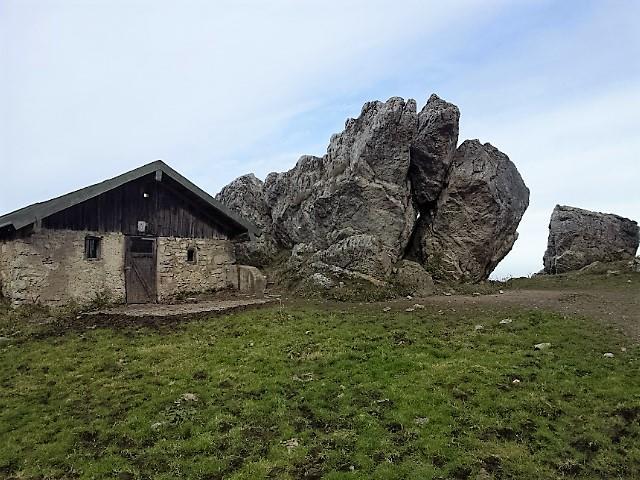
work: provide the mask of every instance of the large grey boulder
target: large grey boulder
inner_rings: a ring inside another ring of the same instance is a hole
[[[517,227],[529,203],[529,191],[515,166],[506,155],[488,143],[482,144],[477,140],[467,140],[460,145],[455,154],[446,186],[441,194],[432,217],[421,216],[414,238],[419,245],[420,255],[428,270],[436,280],[450,282],[476,282],[486,279],[511,249],[517,238]]]
[[[633,260],[638,249],[640,238],[640,234],[637,222],[617,215],[594,212],[573,207],[557,205],[552,213],[549,228],[548,246],[543,259],[545,273],[554,274],[578,270],[597,261],[602,262],[611,262],[623,260]]]
[[[317,251],[332,259],[332,264],[373,275],[386,276],[394,263],[401,258],[414,226],[416,215],[411,197],[408,173],[410,162],[410,144],[416,133],[418,120],[415,101],[395,97],[385,102],[369,102],[365,104],[359,117],[347,120],[344,131],[332,137],[326,153],[323,157],[303,156],[294,168],[284,173],[272,173],[267,177],[264,187],[266,201],[270,208],[274,234],[279,243],[289,249],[300,242],[310,245]]]

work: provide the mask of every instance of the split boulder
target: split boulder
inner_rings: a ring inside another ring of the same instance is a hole
[[[477,140],[467,140],[460,145],[455,154],[447,184],[439,198],[432,218],[428,216],[421,216],[414,240],[420,246],[420,254],[427,269],[437,280],[448,282],[477,282],[486,279],[513,246],[518,236],[517,227],[529,203],[529,191],[515,166],[506,155],[488,143],[482,144]]]

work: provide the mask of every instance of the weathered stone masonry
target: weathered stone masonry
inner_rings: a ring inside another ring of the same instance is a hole
[[[118,233],[102,233],[86,231],[56,230],[43,230],[28,237],[0,243],[0,282],[3,296],[12,299],[13,304],[38,303],[53,305],[62,305],[72,301],[82,304],[90,303],[98,295],[106,294],[114,302],[125,302],[125,277],[124,273],[125,235]],[[157,284],[158,300],[163,301],[178,293],[214,290],[235,286],[237,274],[232,244],[229,240],[158,237],[157,242]],[[86,259],[84,253],[86,236],[95,236],[101,238],[101,253],[99,259]],[[195,261],[189,262],[187,256],[188,248],[195,248]]]
[[[162,301],[177,293],[184,292],[198,292],[223,289],[232,285],[235,272],[235,258],[232,244],[229,240],[209,239],[193,239],[174,237],[159,237],[157,245],[158,279],[158,298]],[[193,263],[188,261],[187,252],[190,247],[196,250]]]
[[[13,304],[36,303],[59,305],[72,301],[87,303],[94,299],[98,293],[107,293],[114,301],[124,301],[125,289],[123,265],[124,259],[124,235],[117,233],[104,233],[64,230],[43,230],[27,237],[0,243],[0,280],[3,295],[12,299]],[[84,258],[85,239],[86,235],[94,235],[101,238],[101,258],[88,260]]]

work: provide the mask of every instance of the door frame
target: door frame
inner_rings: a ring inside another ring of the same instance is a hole
[[[124,275],[125,277],[125,302],[128,304],[153,303],[157,303],[158,299],[158,279],[157,256],[157,237],[148,235],[125,235]],[[131,269],[136,272],[141,285],[148,294],[149,300],[148,302],[131,301],[130,289],[131,287],[129,278]],[[150,285],[146,285],[145,280],[140,275],[133,265],[133,258],[137,257],[148,258],[152,258],[152,281]],[[132,252],[131,247],[134,239],[138,239],[152,242],[152,254]]]

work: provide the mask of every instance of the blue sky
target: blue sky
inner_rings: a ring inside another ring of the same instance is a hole
[[[407,0],[302,1],[298,0],[251,1],[87,0],[0,0],[0,213],[77,189],[156,159],[162,159],[212,193],[242,173],[254,172],[260,177],[292,167],[301,154],[324,154],[330,135],[341,130],[347,117],[357,116],[364,101],[398,96],[417,99],[420,108],[432,91],[461,107],[461,141],[469,137],[492,143],[511,157],[531,190],[531,205],[520,226],[520,237],[511,254],[501,263],[493,276],[525,275],[541,269],[549,217],[555,203],[617,213],[640,221],[640,34],[636,25],[640,12],[640,2],[619,1],[463,0],[450,2]]]

